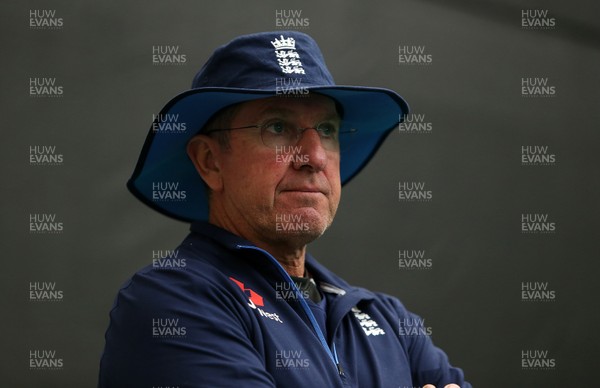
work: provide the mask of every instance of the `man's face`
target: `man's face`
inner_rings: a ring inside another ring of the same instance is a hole
[[[237,228],[242,227],[267,243],[290,243],[304,245],[320,236],[332,222],[338,206],[341,192],[339,151],[323,141],[316,130],[308,129],[302,132],[295,145],[275,147],[263,144],[260,127],[229,131],[230,149],[221,149],[216,157],[221,173],[222,190],[213,194],[213,200],[219,201],[222,212],[219,216],[224,217]],[[241,104],[231,122],[231,128],[274,123],[270,130],[276,130],[280,121],[287,122],[295,128],[315,128],[320,122],[339,124],[339,117],[332,99],[321,95],[294,98],[276,97],[257,100]]]

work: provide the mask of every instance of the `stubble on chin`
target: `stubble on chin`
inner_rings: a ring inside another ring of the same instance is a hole
[[[331,224],[333,217],[329,214],[315,213],[318,211],[312,208],[309,212],[295,210],[289,211],[273,211],[269,217],[261,217],[261,234],[273,244],[282,245],[288,245],[291,247],[302,247],[322,236]]]

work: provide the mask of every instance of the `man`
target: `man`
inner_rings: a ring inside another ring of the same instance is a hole
[[[423,330],[399,333],[399,321],[419,322],[397,299],[349,285],[306,253],[306,245],[323,234],[334,219],[343,185],[362,169],[380,144],[408,111],[407,103],[393,91],[374,88],[335,86],[316,43],[302,32],[281,32],[244,35],[217,49],[195,78],[192,89],[172,99],[156,118],[128,187],[138,198],[163,214],[192,223],[191,233],[171,256],[138,272],[120,291],[113,308],[100,369],[100,387],[415,387],[468,387],[461,370],[449,365],[446,355],[433,345]],[[184,133],[173,133],[176,126],[185,128]]]

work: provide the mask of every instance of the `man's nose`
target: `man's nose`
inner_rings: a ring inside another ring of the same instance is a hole
[[[301,147],[300,150],[301,155],[306,155],[306,158],[297,158],[294,162],[294,167],[298,169],[305,167],[316,171],[320,171],[324,169],[327,163],[327,153],[322,143],[321,138],[317,130],[313,128],[306,128],[301,133],[297,145]]]

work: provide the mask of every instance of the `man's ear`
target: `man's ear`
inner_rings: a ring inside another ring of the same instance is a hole
[[[208,186],[212,192],[216,192],[221,190],[222,186],[222,182],[221,171],[218,159],[221,154],[220,146],[216,140],[208,136],[200,134],[194,137],[188,142],[186,150],[189,157],[193,163],[197,171]]]

